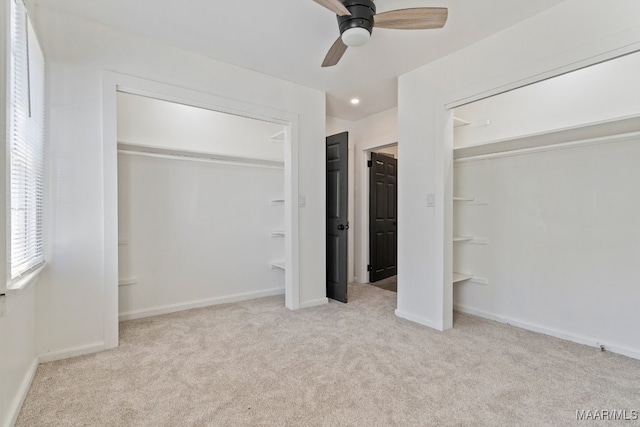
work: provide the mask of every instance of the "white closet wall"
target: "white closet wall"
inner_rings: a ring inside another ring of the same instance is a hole
[[[227,156],[232,156],[279,161],[283,161],[283,144],[269,143],[269,137],[282,131],[282,126],[271,123],[156,99],[119,92],[117,96],[118,104],[117,116],[118,120],[118,142],[169,149],[180,149],[188,151],[210,153]]]
[[[272,232],[285,229],[283,205],[275,206],[269,200],[282,199],[284,193],[283,144],[270,138],[284,129],[279,125],[121,93],[118,97],[118,135],[120,151],[118,157],[119,229],[119,319],[130,319],[195,307],[285,293],[284,271],[270,268],[273,261],[284,259],[284,239]]]
[[[455,109],[455,115],[467,121],[468,125],[454,127],[454,148],[470,146],[553,130],[568,128],[640,114],[640,53],[635,53],[579,70],[544,81],[472,103]]]
[[[270,234],[274,229],[282,229],[283,211],[269,205],[269,198],[282,193],[284,175],[281,169],[168,159],[126,154],[119,154],[119,168],[120,269],[119,310],[121,319],[139,317],[177,309],[284,293],[284,272],[269,268],[272,259],[284,259],[284,247],[282,239],[273,239]]]
[[[604,345],[605,349],[640,358],[640,335],[633,332],[640,319],[636,306],[640,293],[635,276],[640,260],[637,247],[640,240],[640,97],[637,84],[631,84],[640,69],[640,54],[634,54],[455,109],[455,115],[472,123],[455,128],[454,196],[472,200],[454,200],[454,236],[473,236],[475,240],[454,242],[453,270],[473,278],[454,283],[454,305],[458,310],[499,320],[515,325],[593,346]],[[526,139],[529,149],[501,152],[502,143],[484,145],[496,148],[492,154],[470,157],[470,146],[502,141],[519,144],[530,134],[540,134]],[[608,125],[591,126],[592,123],[614,121],[627,118],[617,133]],[[563,128],[574,128],[567,132],[551,132]]]
[[[456,244],[454,250],[454,270],[489,279],[488,285],[467,281],[454,284],[454,303],[457,309],[592,345],[602,344],[615,351],[640,356],[640,334],[635,333],[640,317],[637,305],[640,295],[636,277],[640,258],[638,243],[640,239],[640,136],[626,141],[457,163],[455,170],[455,194],[482,196],[489,204],[456,203],[454,221],[455,234],[479,235],[488,238],[489,245]]]

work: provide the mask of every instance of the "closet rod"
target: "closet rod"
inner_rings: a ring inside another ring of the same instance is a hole
[[[284,169],[284,162],[279,161],[223,155],[172,149],[160,148],[122,143],[118,143],[118,153],[124,154],[166,159],[191,161],[255,167],[279,169]]]

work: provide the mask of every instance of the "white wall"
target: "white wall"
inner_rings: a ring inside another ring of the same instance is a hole
[[[284,214],[282,205],[271,205],[269,200],[282,197],[284,177],[283,169],[152,157],[136,154],[120,154],[118,158],[119,216],[119,237],[122,241],[119,260],[120,278],[138,280],[135,284],[119,287],[119,310],[121,319],[140,317],[201,305],[284,293],[284,274],[282,270],[270,268],[270,262],[284,259],[283,237],[270,237],[272,231],[283,230]]]
[[[635,115],[640,112],[640,85],[638,81],[638,73],[640,69],[640,52],[598,64],[531,85],[468,104],[455,109],[455,115],[472,123],[470,125],[454,128],[454,147],[468,146],[553,130],[578,126],[594,122]]]
[[[39,7],[36,22],[42,36],[44,50],[49,63],[51,161],[53,172],[51,193],[54,204],[48,241],[52,243],[52,263],[38,284],[37,303],[37,334],[38,350],[46,360],[94,351],[113,345],[113,331],[104,327],[117,316],[117,301],[104,296],[117,292],[117,266],[110,261],[117,237],[105,234],[105,223],[112,223],[115,216],[115,170],[103,170],[104,165],[116,164],[107,148],[108,141],[103,141],[103,78],[108,71],[183,88],[188,99],[198,93],[209,94],[233,100],[239,105],[261,106],[293,114],[297,117],[297,128],[299,179],[293,185],[306,199],[306,206],[298,210],[300,305],[305,306],[326,302],[324,257],[325,253],[325,191],[324,168],[325,97],[323,93],[163,45],[107,27]]]
[[[452,285],[452,236],[453,132],[452,114],[445,106],[453,107],[512,88],[640,49],[640,3],[632,0],[620,0],[604,3],[594,0],[567,0],[559,5],[453,54],[399,77],[399,156],[403,163],[399,171],[399,182],[398,315],[405,318],[442,330],[452,327],[453,290]],[[426,197],[429,192],[435,194],[435,207],[427,207]]]
[[[19,294],[8,294],[4,315],[0,317],[0,426],[11,426],[17,416],[37,368],[37,361],[35,345],[35,302],[36,298],[35,287],[31,285]]]
[[[461,310],[504,321],[592,345],[602,344],[610,350],[640,358],[640,335],[637,330],[640,320],[637,304],[640,294],[635,277],[640,260],[638,245],[640,238],[640,167],[640,136],[625,141],[508,156],[486,160],[456,162],[454,192],[489,201],[487,205],[455,203],[454,228],[457,234],[485,237],[490,245],[456,244],[453,270],[489,279],[489,286],[465,281],[454,286],[455,303]]]
[[[226,156],[235,156],[249,158],[283,161],[284,151],[282,142],[270,142],[271,136],[283,131],[282,125],[165,101],[120,92],[117,96],[117,110],[118,142],[163,148],[177,148],[188,151],[211,153]]]
[[[350,147],[355,144],[355,135],[352,137],[351,133],[353,133],[355,129],[355,124],[356,122],[345,120],[330,116],[326,116],[326,135],[329,136],[337,134],[343,132],[349,132],[350,134],[349,143]]]

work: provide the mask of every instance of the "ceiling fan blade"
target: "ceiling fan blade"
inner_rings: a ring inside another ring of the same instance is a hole
[[[374,16],[374,26],[378,28],[399,29],[433,29],[442,28],[446,23],[448,16],[448,8],[409,8],[407,9],[400,9],[381,13]]]
[[[328,52],[322,64],[322,67],[330,67],[336,65],[340,60],[346,51],[348,46],[344,44],[341,37],[338,38],[331,47]]]
[[[348,9],[338,0],[312,0],[330,10],[336,14],[342,16],[351,15]]]

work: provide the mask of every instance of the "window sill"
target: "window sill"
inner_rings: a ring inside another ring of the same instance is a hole
[[[47,264],[43,263],[42,264],[17,279],[8,284],[5,291],[1,291],[0,296],[0,318],[10,314],[15,307],[19,306],[22,298],[18,296],[28,289],[37,282],[39,275]]]
[[[16,280],[8,284],[7,283],[6,292],[8,294],[16,294],[20,293],[25,290],[33,284],[37,282],[40,274],[45,267],[47,263],[43,263],[30,271],[24,274]]]

